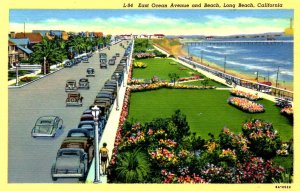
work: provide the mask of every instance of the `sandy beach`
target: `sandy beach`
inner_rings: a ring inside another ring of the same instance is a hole
[[[154,45],[165,50],[176,57],[181,56],[188,56],[188,52],[185,51],[182,44],[181,45],[178,39],[163,39],[161,40],[153,40]],[[243,73],[242,72],[233,70],[225,69],[226,73],[237,77],[245,79],[250,81],[257,82],[255,74],[251,75]],[[202,64],[203,64],[219,71],[224,71],[224,68],[212,62],[210,62],[204,59],[202,59]],[[284,89],[288,90],[293,91],[293,83],[291,82],[285,82],[285,84],[283,84],[279,83],[278,87]],[[194,61],[201,64],[201,58],[193,56],[193,61]],[[276,83],[275,80],[270,80],[270,83],[271,81],[274,87]],[[263,82],[265,80],[260,77],[259,78],[259,82]]]

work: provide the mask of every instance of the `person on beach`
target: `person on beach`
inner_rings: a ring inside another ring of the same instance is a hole
[[[100,147],[101,162],[102,171],[103,175],[105,175],[107,170],[108,156],[108,152],[110,151],[106,148],[107,144],[105,143],[103,143],[103,147],[101,149]]]

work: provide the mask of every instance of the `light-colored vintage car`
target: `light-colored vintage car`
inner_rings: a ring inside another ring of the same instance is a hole
[[[82,106],[82,102],[83,98],[80,94],[79,92],[72,92],[68,93],[68,96],[66,100],[66,106]]]
[[[68,80],[66,81],[65,90],[66,92],[75,91],[77,91],[76,80]]]
[[[61,129],[63,126],[63,121],[60,117],[56,116],[43,116],[39,118],[38,118],[31,132],[31,135],[33,138],[38,137],[55,137],[56,134],[58,129]]]
[[[55,163],[52,165],[51,172],[52,180],[55,181],[59,178],[78,178],[83,181],[86,177],[87,172],[88,168],[88,154],[81,148],[63,148],[58,150]]]

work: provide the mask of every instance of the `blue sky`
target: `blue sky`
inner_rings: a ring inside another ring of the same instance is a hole
[[[23,22],[26,22],[26,31],[37,30],[62,30],[78,32],[81,31],[100,31],[108,34],[122,34],[126,33],[141,34],[146,34],[161,33],[169,35],[175,34],[179,35],[184,34],[222,35],[239,34],[245,34],[269,32],[282,32],[285,28],[289,26],[289,18],[293,16],[293,10],[10,10],[10,31],[23,31]]]

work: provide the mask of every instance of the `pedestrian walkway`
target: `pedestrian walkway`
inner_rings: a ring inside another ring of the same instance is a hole
[[[107,143],[107,148],[109,151],[108,155],[108,159],[110,160],[112,156],[112,152],[114,148],[114,144],[116,135],[119,125],[119,121],[123,105],[123,103],[127,86],[128,72],[127,70],[127,73],[125,73],[123,83],[120,85],[118,95],[119,110],[117,110],[117,100],[115,100],[113,107],[111,111],[106,125],[99,144],[99,148],[101,148],[104,142]],[[86,183],[93,183],[95,176],[95,159],[93,159],[90,168],[86,181]],[[100,176],[100,180],[102,184],[107,182],[107,177],[106,175],[104,176]],[[101,167],[101,163],[100,165],[100,174],[103,174]],[[130,65],[131,59],[132,54],[129,59],[129,65]],[[129,70],[130,67],[126,68]],[[132,49],[133,51],[133,46]]]
[[[178,62],[187,67],[195,70],[201,73],[207,77],[223,84],[232,88],[233,88],[233,86],[226,83],[226,80],[215,75],[209,72],[203,70],[199,68],[195,68],[191,65],[181,60],[175,58],[171,58],[175,61]],[[261,91],[256,91],[252,89],[251,89],[236,85],[234,88],[243,91],[248,92],[253,94],[257,94],[260,97],[269,100],[273,102],[275,102],[275,100],[276,96],[274,96],[260,92]],[[160,48],[156,46],[153,47],[165,54],[169,54],[167,52]]]

